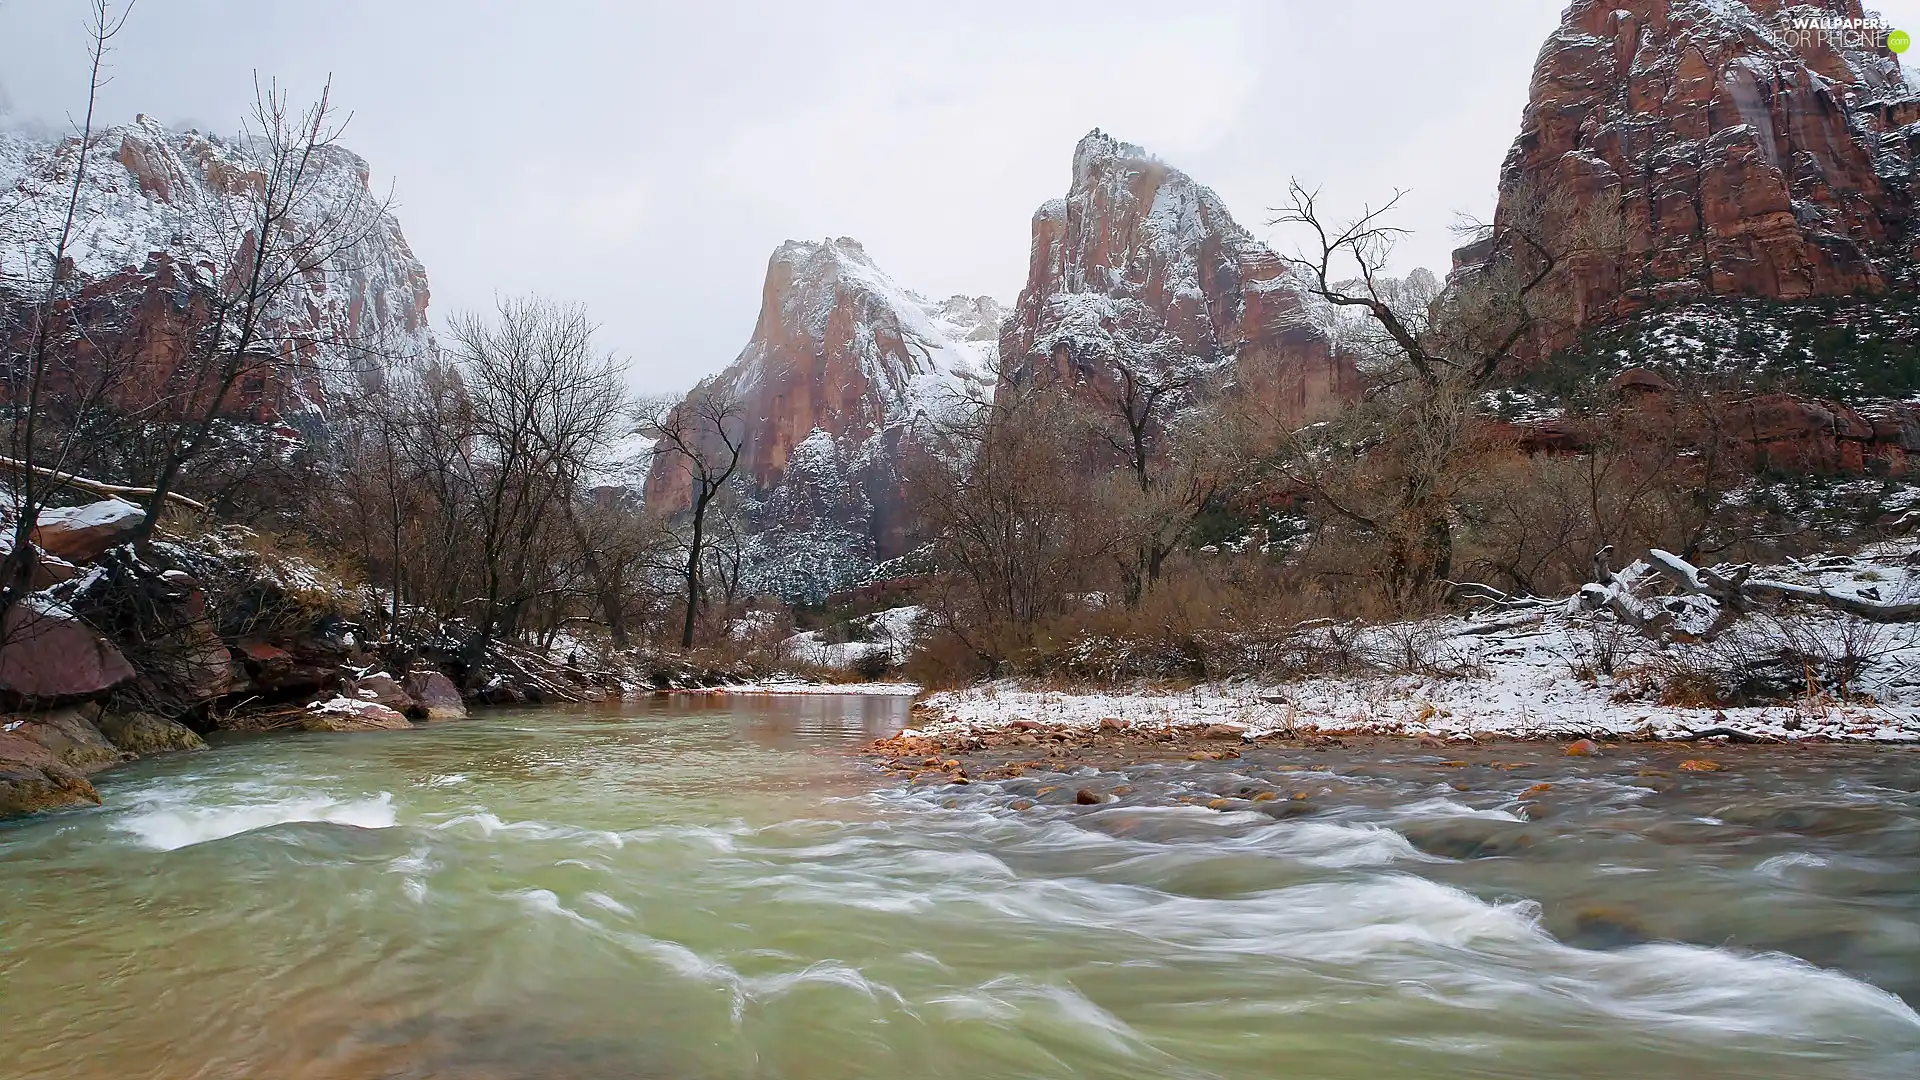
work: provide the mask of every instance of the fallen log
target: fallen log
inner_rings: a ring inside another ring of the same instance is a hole
[[[1708,596],[1719,601],[1730,610],[1742,613],[1749,611],[1754,601],[1764,599],[1792,599],[1816,604],[1876,622],[1903,622],[1920,621],[1920,601],[1886,602],[1836,592],[1818,587],[1750,577],[1752,567],[1742,564],[1724,569],[1698,568],[1678,556],[1660,549],[1649,551],[1649,562],[1660,575],[1687,592]]]
[[[1750,595],[1802,600],[1854,615],[1874,622],[1895,623],[1920,621],[1920,601],[1889,603],[1850,596],[1811,586],[1762,579],[1749,581],[1743,587],[1743,593]]]
[[[28,472],[52,480],[58,486],[109,497],[152,496],[155,492],[153,488],[112,484],[28,463],[0,455],[0,469],[16,472]],[[207,505],[175,492],[167,492],[167,499],[202,513],[208,512]]]
[[[1516,616],[1485,623],[1471,624],[1457,631],[1453,636],[1460,637],[1488,635],[1505,631],[1543,624],[1545,617],[1544,612]]]

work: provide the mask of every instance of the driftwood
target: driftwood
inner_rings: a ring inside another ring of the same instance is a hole
[[[1894,623],[1920,621],[1920,602],[1887,603],[1839,594],[1814,587],[1767,580],[1749,581],[1742,589],[1746,594],[1800,600],[1814,603],[1876,622]]]
[[[16,472],[30,471],[35,475],[52,480],[59,486],[110,497],[131,496],[153,496],[154,488],[110,484],[36,465],[30,465],[17,459],[0,456],[0,469]],[[209,510],[205,504],[174,492],[167,492],[167,498],[184,506],[203,513]]]
[[[1542,624],[1545,619],[1545,612],[1538,612],[1482,623],[1470,624],[1454,633],[1454,637],[1480,636]]]
[[[1637,562],[1617,572],[1609,572],[1607,583],[1591,583],[1583,585],[1573,602],[1580,608],[1591,611],[1607,610],[1622,622],[1650,636],[1656,636],[1664,632],[1672,622],[1673,614],[1658,606],[1643,601],[1631,592],[1648,570],[1646,562]],[[1600,564],[1607,549],[1603,549],[1603,554],[1595,558],[1596,565]]]
[[[1784,740],[1771,736],[1762,735],[1725,726],[1716,726],[1708,728],[1690,731],[1671,737],[1671,741],[1696,741],[1714,738],[1724,738],[1732,742],[1753,744],[1764,743],[1780,743]]]
[[[1557,599],[1548,599],[1527,595],[1510,594],[1481,582],[1449,582],[1443,583],[1448,586],[1450,599],[1457,601],[1463,600],[1487,602],[1487,608],[1496,608],[1516,610],[1530,610],[1556,606],[1563,602]]]
[[[1789,599],[1812,603],[1873,621],[1890,623],[1920,621],[1920,601],[1886,602],[1838,593],[1817,587],[1751,577],[1751,567],[1743,564],[1723,569],[1695,567],[1679,556],[1654,548],[1649,554],[1649,561],[1662,576],[1687,592],[1711,597],[1733,612],[1749,612],[1756,600]]]

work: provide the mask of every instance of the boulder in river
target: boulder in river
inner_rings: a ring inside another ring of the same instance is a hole
[[[428,720],[433,721],[465,719],[467,712],[461,694],[450,679],[441,672],[428,669],[420,669],[408,673],[403,684],[406,691],[425,713]]]
[[[1522,825],[1485,818],[1461,817],[1411,823],[1399,829],[1414,847],[1430,855],[1461,860],[1517,856],[1527,851],[1533,844],[1533,838]]]
[[[167,752],[204,749],[207,745],[199,735],[179,722],[154,713],[141,711],[121,712],[108,711],[99,717],[96,724],[102,734],[121,750],[136,756],[145,756]]]
[[[1652,934],[1633,913],[1606,907],[1587,907],[1575,912],[1569,928],[1560,935],[1567,944],[1590,949],[1611,949],[1643,944],[1654,939]]]
[[[12,719],[9,724],[18,724],[13,733],[44,748],[63,764],[82,774],[92,773],[126,761],[127,755],[104,736],[84,712],[76,708],[65,708],[42,714]]]
[[[76,806],[99,805],[100,797],[83,775],[62,763],[46,748],[0,725],[0,818],[10,817]]]

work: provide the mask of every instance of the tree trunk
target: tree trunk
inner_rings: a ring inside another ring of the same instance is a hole
[[[704,536],[704,519],[711,496],[703,491],[695,502],[688,564],[686,572],[687,596],[681,643],[683,648],[691,648],[694,642],[695,624],[700,591],[700,567]]]

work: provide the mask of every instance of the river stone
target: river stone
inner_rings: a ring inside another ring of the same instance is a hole
[[[465,719],[467,712],[459,691],[448,677],[440,672],[428,669],[419,669],[409,673],[404,680],[405,691],[425,710],[428,721]]]
[[[1522,825],[1486,819],[1462,818],[1453,820],[1410,824],[1399,829],[1411,844],[1427,854],[1459,860],[1515,856],[1524,853],[1535,841]]]
[[[19,735],[17,729],[13,732],[0,732],[0,819],[75,806],[98,805],[101,799],[86,778],[61,762],[43,746]]]
[[[128,756],[108,740],[81,710],[70,708],[16,720],[20,725],[13,734],[42,746],[61,763],[82,774],[93,773],[123,762]]]
[[[1653,936],[1635,915],[1614,908],[1588,907],[1575,913],[1569,931],[1561,936],[1566,943],[1577,947],[1602,950],[1627,947],[1653,941]]]
[[[119,749],[136,756],[145,756],[168,752],[205,749],[207,744],[198,734],[179,722],[153,713],[136,711],[123,713],[109,712],[102,715],[97,722],[98,729]]]
[[[406,717],[394,710],[373,702],[341,697],[311,705],[299,726],[304,730],[323,732],[349,732],[373,730],[399,730],[411,727]]]
[[[414,708],[415,702],[412,696],[401,686],[400,682],[384,671],[360,677],[352,682],[345,697],[374,703],[403,714]]]

